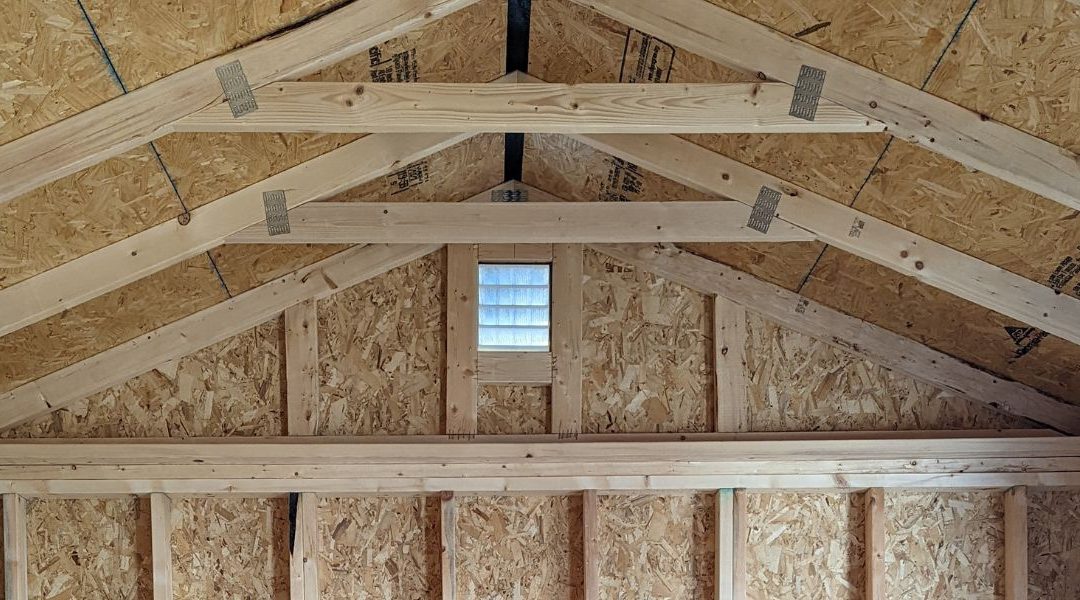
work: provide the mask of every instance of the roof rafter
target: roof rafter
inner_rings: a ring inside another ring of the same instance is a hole
[[[620,22],[713,61],[753,73],[764,73],[767,78],[795,84],[803,64],[827,72],[822,96],[887,124],[893,135],[921,145],[968,166],[990,174],[1076,210],[1080,210],[1080,155],[879,73],[781,33],[704,0],[572,0]]]
[[[6,144],[0,147],[0,204],[24,193],[169,133],[171,123],[197,110],[221,102],[223,95],[222,88],[215,71],[219,67],[239,60],[249,85],[255,88],[274,82],[301,77],[473,4],[478,0],[356,0],[302,26],[197,64]]]
[[[785,83],[663,84],[605,84],[503,83],[488,84],[444,83],[281,82],[258,89],[254,95],[260,109],[236,119],[226,103],[215,104],[175,122],[170,129],[179,132],[312,132],[345,133],[391,132],[598,133],[827,133],[884,132],[885,124],[827,100],[819,106],[813,122],[789,115],[795,88]]]

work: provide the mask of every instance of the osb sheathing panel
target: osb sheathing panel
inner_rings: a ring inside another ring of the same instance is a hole
[[[175,600],[203,600],[207,598],[250,598],[282,600],[288,598],[289,551],[288,544],[288,507],[285,499],[227,498],[179,498],[174,500],[172,515],[174,525],[171,538],[173,557],[173,591]]]
[[[443,408],[442,384],[445,359],[445,252],[438,252],[398,268],[320,301],[318,306],[320,399],[318,432],[325,435],[401,435],[438,434],[442,432]]]
[[[715,494],[698,493],[685,495],[601,496],[599,502],[598,546],[601,550],[599,570],[601,591],[600,597],[606,600],[655,599],[705,600],[713,598],[715,554]]]
[[[698,432],[708,430],[713,383],[710,361],[711,323],[708,297],[587,249],[584,254],[582,367],[583,371],[583,431],[590,432]]]
[[[746,546],[747,598],[754,600],[772,600],[778,598],[814,600],[862,600],[864,553],[864,516],[861,506],[861,495],[845,493],[764,493],[747,495],[748,538]]]
[[[283,367],[282,328],[278,318],[189,355],[170,362],[140,376],[64,407],[48,415],[0,434],[10,438],[108,438],[270,436],[283,435],[281,371]]]
[[[1001,413],[877,365],[823,342],[781,327],[751,312],[747,315],[749,336],[746,355],[748,374],[749,423],[751,431],[838,431],[1021,428],[1035,426],[1028,421]]]
[[[887,598],[899,600],[912,600],[968,598],[1001,598],[1003,590],[1003,504],[1000,492],[930,493],[887,492],[885,506],[886,520],[885,553]]]
[[[477,403],[477,433],[483,435],[540,434],[549,432],[551,398],[551,387],[546,387],[515,385],[488,385],[479,387]]]
[[[979,366],[1012,378],[1074,403],[1080,402],[1080,375],[1075,368],[1080,361],[1080,347],[1052,336],[1046,336],[1018,322],[872,263],[829,248],[802,293],[807,297],[883,327]]]
[[[111,78],[91,32],[76,2],[57,2],[46,0],[6,0],[0,17],[0,90],[0,143],[5,143],[117,96],[121,91]]]
[[[1076,152],[1080,149],[1080,85],[1075,74],[1080,67],[1080,6],[1071,0],[1011,0],[991,2],[980,1],[931,80],[928,91]]]
[[[1073,491],[1044,491],[1028,490],[1029,506],[1029,586],[1030,600],[1066,600],[1080,597],[1080,493]]]
[[[580,497],[505,496],[501,497],[459,497],[457,525],[457,597],[466,600],[545,598],[555,600],[576,600],[580,595],[581,578],[578,566],[581,562]]]
[[[227,299],[212,271],[205,255],[199,255],[155,274],[49,318],[0,338],[0,391],[6,391],[129,340],[141,334]]]
[[[145,578],[150,557],[148,536],[139,530],[141,503],[135,498],[113,499],[28,500],[27,507],[29,598],[56,599],[134,600],[149,597],[144,593],[140,594],[140,580]]]
[[[440,504],[437,497],[370,497],[366,498],[322,498],[319,505],[319,582],[322,598],[326,600],[385,599],[436,600],[441,598],[440,523]]]

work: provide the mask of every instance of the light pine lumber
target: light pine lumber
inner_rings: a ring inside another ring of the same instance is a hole
[[[815,235],[788,223],[776,222],[763,234],[746,226],[752,210],[749,206],[735,201],[606,203],[530,202],[505,203],[386,203],[322,202],[307,204],[289,211],[290,233],[270,236],[264,223],[254,224],[228,237],[227,243],[244,244],[432,243],[533,244],[569,243],[672,242],[801,242],[817,240]]]
[[[743,306],[716,294],[713,298],[713,317],[714,367],[716,402],[715,410],[716,432],[738,432],[747,430],[746,420],[748,416],[746,346],[748,338],[746,310]]]
[[[552,352],[551,431],[564,436],[576,436],[582,432],[582,357],[581,352],[583,329],[583,247],[578,244],[554,244],[553,249],[552,284],[551,289],[552,308],[551,341]]]
[[[171,538],[172,528],[172,499],[165,493],[152,493],[150,497],[152,577],[153,600],[173,600],[172,552]]]
[[[29,600],[28,557],[28,543],[26,501],[22,496],[8,493],[3,495],[3,523],[5,600]]]
[[[704,0],[670,0],[660,3],[649,0],[577,0],[573,1],[701,57],[794,85],[803,64],[827,71],[823,97],[887,124],[892,135],[923,146],[977,170],[983,171],[1071,208],[1080,211],[1080,157],[1073,152],[1006,125],[779,32]]]
[[[293,30],[204,61],[4,145],[0,147],[0,203],[169,133],[173,122],[202,108],[219,103],[224,96],[215,71],[217,67],[239,60],[249,85],[256,88],[272,82],[302,77],[473,4],[477,0],[356,0]]]
[[[864,600],[886,600],[886,576],[885,553],[886,544],[885,513],[885,493],[883,488],[871,488],[864,493],[865,560],[865,583]]]
[[[440,496],[441,504],[440,521],[441,563],[442,600],[456,600],[457,571],[456,548],[457,536],[456,529],[457,513],[456,500],[453,492],[443,491]]]
[[[747,541],[749,533],[746,489],[737,489],[733,491],[732,512],[732,524],[734,546],[732,550],[733,562],[733,576],[731,590],[731,600],[745,600],[747,596]]]
[[[552,263],[552,244],[531,244],[502,243],[498,244],[481,244],[479,250],[479,262],[500,262],[522,264],[537,264]]]
[[[265,191],[286,190],[286,205],[291,209],[311,201],[327,198],[462,141],[469,136],[438,134],[368,136],[254,184],[193,210],[187,226],[170,220],[32,277],[0,291],[0,336],[92,299],[222,244],[230,236],[250,226],[258,226],[265,232],[263,195]]]
[[[714,571],[715,581],[715,600],[733,600],[735,564],[736,560],[734,555],[735,545],[734,489],[721,489],[716,492],[716,512],[715,516],[716,530],[715,567]]]
[[[765,186],[783,192],[776,218],[813,233],[821,241],[960,297],[1080,345],[1080,300],[921,236],[674,136],[575,136],[580,141],[696,189],[722,195],[753,206],[761,187]]]
[[[290,554],[290,600],[318,600],[320,594],[318,572],[319,555],[318,508],[318,495],[307,492],[298,494],[293,544]]]
[[[318,344],[318,330],[317,299],[309,298],[293,306],[286,308],[284,312],[285,338],[287,430],[290,435],[312,436],[317,433],[319,399]]]
[[[270,132],[385,133],[436,132],[507,133],[835,133],[884,132],[885,124],[830,101],[821,102],[813,122],[789,115],[794,87],[784,83],[636,84],[610,83],[569,85],[556,83],[503,83],[485,84],[451,83],[280,82],[254,91],[259,110],[235,119],[226,103],[209,106],[174,123],[172,129],[179,132]]]
[[[477,362],[477,380],[479,385],[498,384],[511,384],[541,386],[550,386],[552,382],[552,352],[479,352]]]
[[[599,523],[599,506],[597,490],[584,490],[582,501],[583,572],[584,586],[584,600],[600,600],[600,558]]]
[[[454,436],[471,436],[477,433],[478,356],[478,250],[475,245],[457,244],[447,246],[447,325],[446,358],[446,434]]]
[[[702,293],[722,295],[744,306],[752,306],[754,311],[781,325],[932,385],[954,392],[971,400],[1011,414],[1019,415],[1066,433],[1080,434],[1080,407],[1060,402],[1025,385],[998,377],[907,338],[822,305],[784,289],[718,263],[676,249],[642,245],[592,245],[596,250]]]
[[[1027,600],[1028,596],[1029,563],[1028,530],[1028,504],[1027,489],[1021,486],[1006,490],[1004,496],[1004,543],[1005,585],[1004,596],[1005,600]]]
[[[287,307],[311,298],[322,298],[438,250],[438,245],[375,245],[350,249],[179,320],[9,391],[0,395],[0,431],[61,408],[74,401],[118,384],[176,358],[189,354],[244,331],[278,315]]]

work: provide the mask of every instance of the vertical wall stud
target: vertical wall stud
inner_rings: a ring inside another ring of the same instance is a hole
[[[745,356],[745,347],[747,339],[746,312],[744,307],[721,296],[713,296],[713,303],[715,392],[716,396],[715,416],[717,432],[739,432],[747,430],[747,376]]]
[[[318,496],[313,493],[300,493],[296,510],[295,531],[290,562],[290,600],[319,600],[318,569]]]
[[[172,522],[172,499],[164,493],[151,493],[150,498],[151,542],[153,595],[153,600],[172,600],[173,596],[172,575],[172,548],[171,544]]]
[[[1015,487],[1006,491],[1004,497],[1005,592],[1005,600],[1028,600],[1028,500],[1026,487]]]
[[[447,276],[446,433],[452,436],[475,436],[477,429],[477,356],[478,334],[477,330],[478,298],[478,251],[475,245],[452,244],[447,247],[448,264]]]
[[[885,494],[883,488],[873,488],[866,491],[864,496],[865,544],[865,600],[886,600],[885,578]]]
[[[440,519],[441,541],[442,589],[442,600],[454,600],[456,596],[457,579],[456,572],[456,543],[457,539],[456,530],[456,501],[453,492],[442,492],[441,497],[441,515]]]
[[[600,577],[599,573],[600,561],[600,552],[598,536],[599,532],[599,510],[598,495],[595,490],[586,490],[583,494],[582,526],[583,552],[584,600],[600,600]]]
[[[319,396],[317,303],[316,299],[309,299],[285,310],[286,370],[287,393],[286,400],[288,434],[309,436],[317,434]]]
[[[551,335],[553,383],[551,393],[551,414],[552,432],[567,437],[573,437],[581,432],[582,416],[582,374],[581,351],[583,311],[582,284],[583,274],[583,252],[581,244],[554,244],[553,252],[551,299],[552,305],[552,324]]]
[[[3,528],[5,571],[5,600],[28,600],[29,596],[28,563],[28,548],[26,502],[24,498],[15,494],[5,494],[3,498]]]

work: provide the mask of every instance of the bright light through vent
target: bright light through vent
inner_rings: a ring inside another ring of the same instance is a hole
[[[550,265],[498,264],[479,264],[479,351],[530,351],[547,352],[550,345]]]

